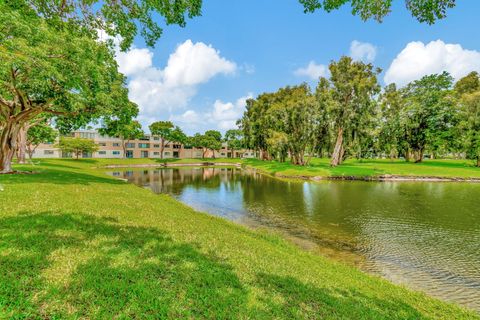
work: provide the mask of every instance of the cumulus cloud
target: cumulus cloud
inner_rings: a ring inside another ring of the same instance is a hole
[[[373,45],[370,43],[362,42],[355,40],[351,42],[350,49],[350,57],[355,60],[360,61],[368,62],[372,62],[375,60],[377,52],[377,48]]]
[[[307,67],[300,68],[294,71],[294,75],[301,77],[307,77],[313,80],[316,80],[321,77],[327,77],[329,74],[328,68],[326,65],[320,64],[316,64],[315,61],[310,61],[310,62]]]
[[[210,109],[203,113],[200,113],[194,110],[188,110],[179,115],[174,115],[169,119],[178,123],[183,127],[188,128],[194,128],[198,129],[203,126],[202,129],[213,128],[223,131],[231,129],[237,128],[236,121],[242,117],[246,104],[246,100],[252,98],[253,94],[249,93],[248,95],[240,98],[233,102],[224,102],[218,99],[213,104]]]
[[[252,98],[253,96],[251,93],[246,96],[242,97],[238,99],[234,103],[230,102],[223,102],[220,100],[216,100],[213,106],[212,112],[207,115],[212,123],[216,124],[219,129],[224,130],[232,129],[237,128],[236,121],[241,118],[245,109],[246,104],[246,100]]]
[[[157,119],[165,118],[164,112],[186,107],[191,99],[195,96],[199,85],[207,82],[214,77],[221,74],[226,75],[235,74],[238,65],[221,56],[219,51],[211,46],[201,42],[193,43],[190,39],[185,42],[177,46],[176,50],[169,56],[166,66],[162,69],[154,66],[152,62],[154,52],[145,48],[140,49],[135,47],[126,52],[116,51],[116,59],[119,65],[119,70],[128,77],[129,98],[139,105],[140,111],[139,119],[145,126]]]
[[[116,59],[119,66],[119,71],[125,75],[130,76],[148,69],[152,66],[152,62],[153,52],[145,48],[141,49],[137,48],[134,48],[127,52],[120,52],[120,51],[116,53]]]
[[[384,79],[385,83],[395,83],[400,86],[404,85],[423,76],[447,71],[457,80],[472,71],[480,71],[480,52],[472,50],[463,49],[460,44],[447,44],[440,40],[436,40],[426,44],[420,41],[408,43],[392,62],[385,74]]]
[[[220,56],[220,52],[210,46],[200,42],[194,44],[191,40],[187,40],[182,44],[178,46],[175,52],[170,55],[167,66],[164,70],[164,80],[165,84],[171,87],[188,86],[192,86],[206,82],[211,78],[218,74],[231,74],[235,72],[236,68],[236,64]]]

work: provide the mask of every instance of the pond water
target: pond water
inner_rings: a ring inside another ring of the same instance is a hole
[[[271,228],[305,248],[356,266],[366,271],[448,301],[452,301],[480,311],[480,184],[445,182],[381,182],[335,181],[310,182],[285,181],[237,168],[218,168],[173,168],[150,170],[117,171],[109,173],[158,193],[167,193],[193,208],[226,218],[249,226]]]

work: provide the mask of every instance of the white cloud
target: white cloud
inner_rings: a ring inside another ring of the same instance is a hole
[[[297,69],[294,72],[295,75],[301,77],[307,77],[313,80],[317,80],[320,77],[327,77],[329,74],[328,68],[326,65],[320,64],[316,64],[315,61],[310,61],[310,62],[307,67]]]
[[[125,75],[128,76],[144,71],[152,66],[152,62],[153,52],[145,48],[142,49],[134,48],[127,52],[116,52],[116,59],[119,66],[119,71]]]
[[[236,121],[241,118],[245,109],[246,104],[246,100],[252,98],[253,96],[251,93],[246,96],[239,98],[235,103],[229,102],[224,103],[220,100],[216,100],[213,106],[213,111],[207,115],[211,123],[216,124],[219,129],[224,130],[232,129],[237,128]]]
[[[461,45],[457,44],[447,44],[440,40],[436,40],[426,44],[420,41],[408,43],[406,47],[395,58],[386,72],[384,79],[385,83],[395,83],[400,86],[402,86],[414,80],[420,79],[423,76],[447,71],[457,80],[472,71],[480,71],[480,52],[472,50],[463,49]]]
[[[164,70],[164,79],[166,85],[175,87],[182,86],[191,86],[206,82],[211,78],[218,74],[231,74],[235,72],[236,68],[236,64],[221,57],[219,51],[215,50],[212,46],[199,42],[194,44],[191,40],[187,40],[177,48],[175,52],[170,55],[167,66]]]
[[[199,114],[194,110],[188,110],[183,113],[183,114],[176,116],[172,116],[171,119],[172,120],[186,124],[197,124],[201,122],[202,122],[202,120]]]
[[[220,52],[212,47],[201,42],[194,43],[189,39],[178,46],[170,56],[164,69],[157,68],[152,64],[153,53],[150,49],[142,48],[133,48],[126,52],[119,52],[118,47],[118,41],[112,39],[117,46],[116,53],[116,58],[120,71],[128,77],[129,99],[138,104],[140,110],[139,119],[145,126],[153,121],[166,118],[165,113],[173,110],[185,108],[189,102],[196,94],[199,85],[207,82],[214,77],[220,74],[227,75],[235,73],[238,67],[235,63],[220,56]]]
[[[351,42],[350,51],[350,57],[354,60],[368,62],[372,62],[375,60],[377,52],[377,48],[373,45],[369,43],[357,41],[358,40],[355,40]]]
[[[203,113],[200,113],[194,110],[188,110],[182,114],[178,115],[174,115],[170,117],[170,120],[178,123],[183,127],[191,129],[197,129],[197,131],[202,131],[199,129],[209,129],[213,128],[222,131],[237,128],[236,121],[242,117],[245,110],[246,100],[253,97],[253,94],[249,93],[249,94],[236,100],[235,102],[224,102],[218,99],[213,104],[210,110]]]

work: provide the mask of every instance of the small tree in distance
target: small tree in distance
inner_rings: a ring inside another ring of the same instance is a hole
[[[60,143],[56,146],[64,152],[74,154],[76,159],[78,159],[80,154],[85,152],[86,153],[92,153],[98,150],[98,147],[93,140],[89,139],[82,138],[62,137],[59,142]]]
[[[244,147],[243,133],[242,130],[238,129],[231,129],[225,132],[225,142],[227,143],[227,147],[231,150],[232,156],[233,159],[235,156],[235,150],[238,150]]]
[[[127,122],[119,120],[109,121],[103,128],[99,129],[99,131],[101,134],[120,138],[122,142],[123,156],[125,159],[126,155],[126,144],[131,140],[139,139],[145,135],[141,125],[138,121],[129,121]]]
[[[38,146],[42,143],[53,143],[57,137],[58,133],[49,125],[44,123],[33,126],[28,129],[27,135],[27,139],[26,148],[31,161],[33,154]]]
[[[171,140],[174,127],[174,124],[170,121],[158,121],[149,125],[149,127],[151,134],[155,136],[159,136],[161,140],[161,145],[160,158],[163,159],[163,155],[165,146],[165,141],[170,140]]]

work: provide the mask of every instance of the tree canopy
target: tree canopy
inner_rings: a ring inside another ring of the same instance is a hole
[[[352,14],[360,16],[363,21],[368,20],[372,18],[380,22],[382,22],[385,16],[390,13],[393,1],[391,0],[378,0],[374,1],[370,0],[298,0],[304,7],[304,12],[313,12],[320,9],[330,12],[338,9],[345,5],[350,4]],[[405,6],[418,21],[432,24],[441,19],[445,18],[448,10],[455,7],[455,0],[405,0]]]
[[[163,30],[160,25],[158,17],[162,17],[162,22],[168,25],[178,25],[182,27],[186,26],[186,17],[191,18],[201,15],[202,0],[184,0],[166,1],[144,0],[102,0],[17,0],[13,1],[6,1],[6,5],[15,9],[29,10],[42,17],[51,25],[60,26],[65,24],[79,26],[84,30],[88,30],[93,37],[97,37],[97,30],[104,30],[111,36],[120,36],[120,49],[125,50],[131,46],[136,35],[141,35],[148,46],[153,46],[157,40],[161,37]]]
[[[119,72],[111,50],[107,44],[96,41],[77,28],[53,28],[43,19],[35,15],[28,15],[18,10],[12,10],[4,4],[0,4],[0,126],[2,130],[0,134],[0,171],[11,171],[10,163],[17,146],[16,142],[18,134],[24,125],[43,115],[54,117],[55,123],[61,132],[67,132],[103,118],[107,119],[126,114],[137,115],[137,106],[129,102],[124,77]]]

